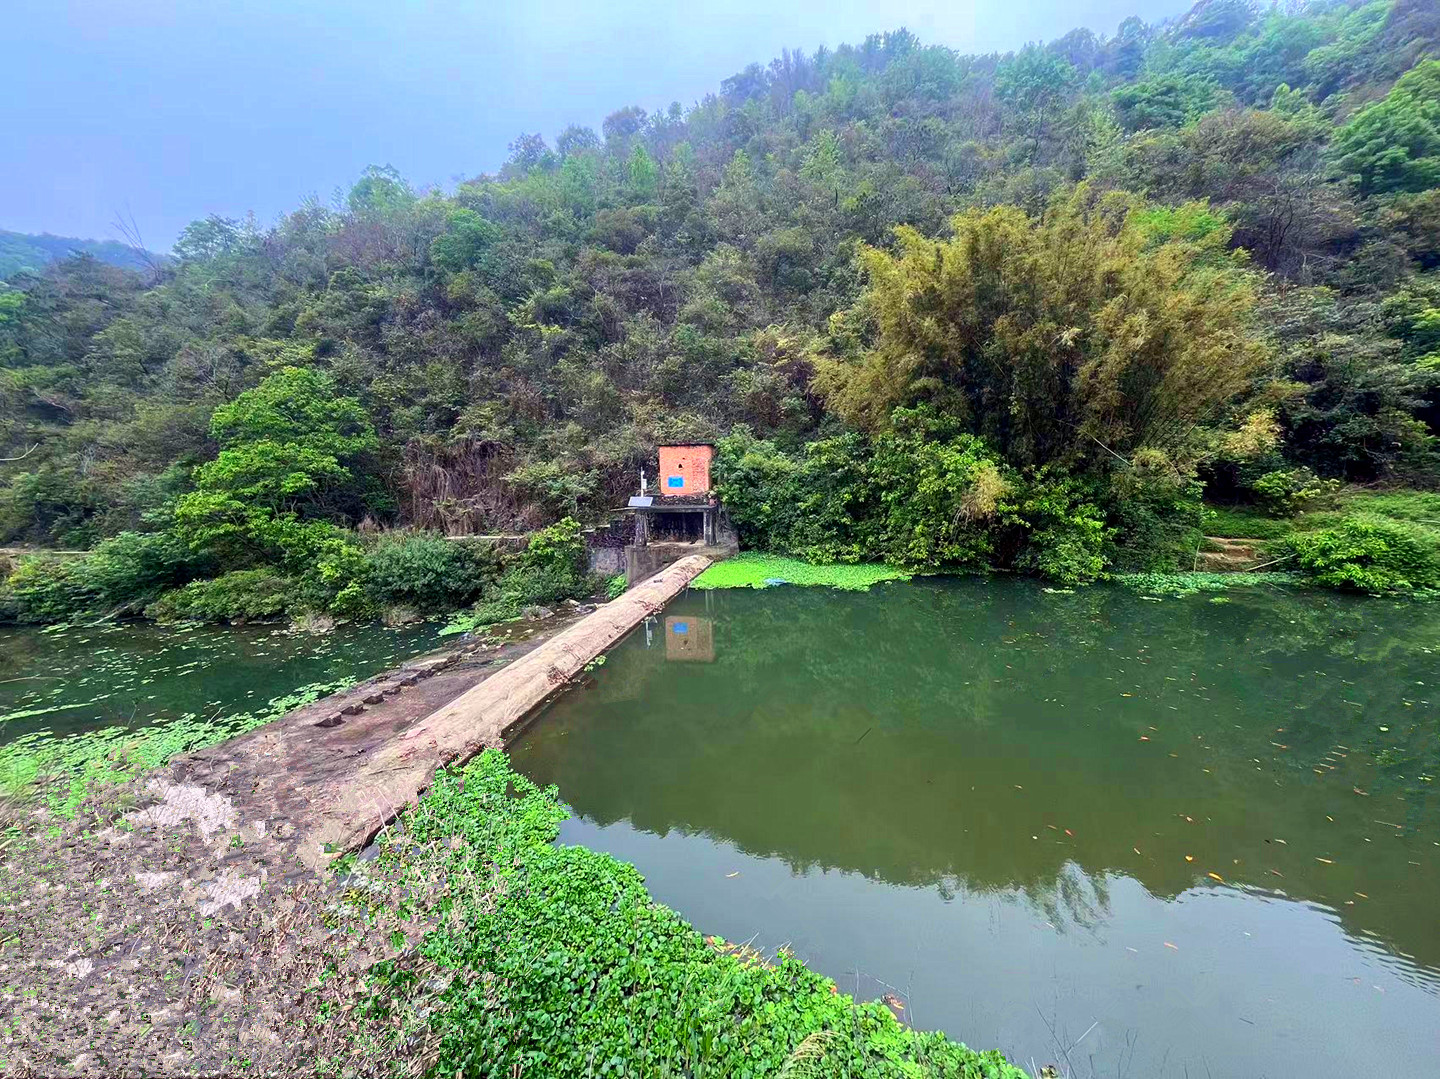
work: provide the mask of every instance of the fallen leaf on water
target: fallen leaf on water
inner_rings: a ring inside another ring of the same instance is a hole
[[[1331,859],[1320,857],[1316,857],[1316,861],[1326,864],[1331,864],[1332,866],[1335,862]]]
[[[1167,942],[1163,942],[1165,947],[1170,948],[1174,950],[1178,950],[1178,946],[1170,942],[1166,941]]]
[[[1214,872],[1209,872],[1207,875],[1211,878],[1219,882],[1224,882],[1224,878],[1218,874]]]
[[[1370,898],[1367,894],[1356,891],[1354,894],[1361,898]]]
[[[1284,874],[1277,870],[1272,868],[1268,871],[1273,875],[1283,878]]]
[[[1143,856],[1139,850],[1138,847],[1132,847],[1132,850],[1138,855]]]
[[[1361,789],[1357,787],[1351,788],[1355,794],[1363,796],[1368,796],[1368,792]]]
[[[739,871],[737,871],[726,874],[727,878],[733,878],[739,875]]]
[[[1139,740],[1143,742],[1148,742],[1149,740],[1148,736],[1141,735]]]
[[[1074,833],[1069,829],[1067,828],[1063,830],[1067,836],[1073,837]]]
[[[1187,854],[1184,857],[1186,862],[1193,862],[1195,856]]]

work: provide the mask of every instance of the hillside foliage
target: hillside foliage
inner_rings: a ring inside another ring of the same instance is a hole
[[[1182,19],[1156,27],[1128,18],[1112,36],[1081,29],[1007,55],[962,55],[901,30],[747,67],[691,107],[620,108],[595,129],[519,134],[502,169],[443,191],[415,189],[391,167],[372,167],[332,206],[309,201],[268,228],[215,216],[188,226],[168,262],[142,275],[84,256],[10,276],[0,293],[0,456],[0,534],[7,543],[84,548],[145,535],[161,560],[124,603],[152,603],[164,590],[224,573],[265,570],[238,581],[294,580],[305,605],[355,615],[395,600],[394,587],[370,591],[373,532],[401,528],[451,535],[526,532],[566,517],[595,522],[628,493],[662,441],[741,439],[726,483],[743,530],[783,552],[923,568],[996,564],[1073,581],[1115,568],[1174,568],[1193,535],[1200,495],[1235,503],[1283,503],[1330,481],[1435,487],[1440,471],[1440,12],[1427,0],[1326,0],[1279,6],[1204,0]],[[800,486],[745,490],[752,472]],[[884,485],[921,483],[910,499]],[[815,484],[844,496],[820,505]],[[962,507],[994,504],[983,520]]]

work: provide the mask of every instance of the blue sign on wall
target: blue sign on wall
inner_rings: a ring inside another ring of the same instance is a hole
[[[667,488],[684,488],[684,477],[679,475],[667,476]]]
[[[672,624],[673,632],[678,635],[688,633],[688,622],[677,621]]]

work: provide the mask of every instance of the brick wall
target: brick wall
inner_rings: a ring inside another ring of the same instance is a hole
[[[702,445],[685,445],[681,446],[663,446],[659,448],[658,494],[664,496],[688,495],[693,496],[708,494],[710,487],[710,466],[714,447]]]

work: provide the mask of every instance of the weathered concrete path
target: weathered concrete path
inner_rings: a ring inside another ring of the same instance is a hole
[[[338,854],[362,846],[429,788],[437,768],[466,760],[487,747],[499,748],[524,719],[594,659],[685,588],[712,560],[697,554],[670,565],[622,595],[544,639],[493,649],[471,648],[443,657],[417,660],[223,744],[178,759],[168,768],[172,783],[194,785],[232,800],[243,817],[272,821],[273,834],[309,870],[319,870]]]
[[[465,761],[486,748],[503,748],[505,741],[539,705],[582,671],[584,667],[675,596],[712,563],[708,557],[696,555],[672,564],[455,698],[369,756],[337,801],[323,808],[311,833],[297,852],[308,865],[323,861],[325,848],[347,851],[363,844],[429,787],[438,766]]]

